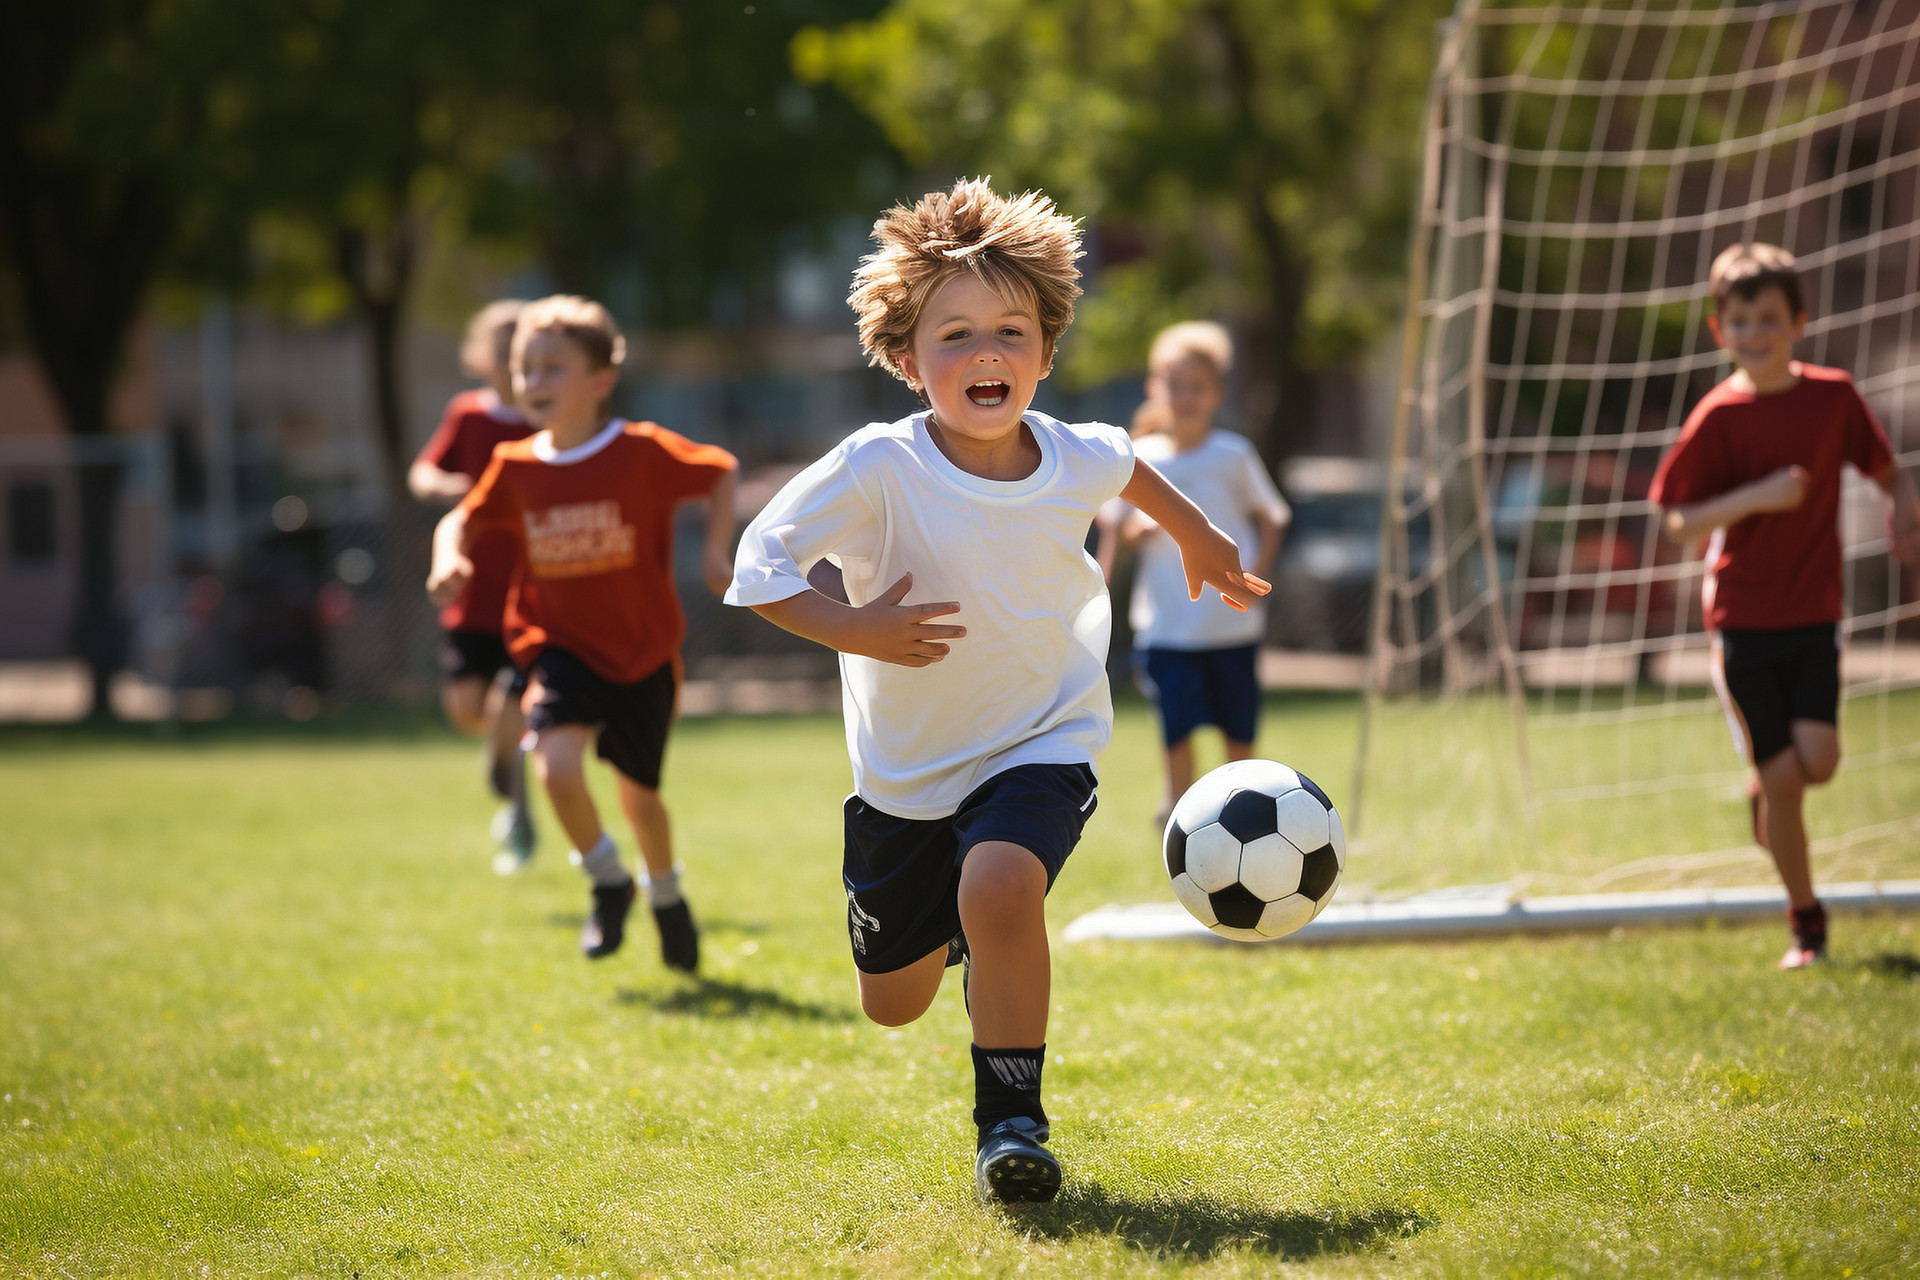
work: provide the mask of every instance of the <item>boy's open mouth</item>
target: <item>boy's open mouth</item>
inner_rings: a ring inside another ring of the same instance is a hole
[[[985,407],[994,407],[1004,402],[1009,392],[1009,388],[1007,384],[997,379],[984,379],[969,386],[966,390],[966,395],[973,403]]]

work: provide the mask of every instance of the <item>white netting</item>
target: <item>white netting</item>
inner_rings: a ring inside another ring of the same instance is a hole
[[[1739,239],[1780,243],[1798,255],[1812,318],[1800,357],[1848,369],[1878,413],[1906,467],[1920,457],[1920,0],[1647,0],[1580,7],[1498,7],[1467,0],[1446,26],[1429,106],[1425,182],[1417,229],[1360,776],[1375,847],[1470,828],[1504,849],[1485,870],[1511,870],[1531,847],[1539,870],[1581,869],[1736,845],[1745,827],[1744,774],[1708,685],[1698,562],[1664,537],[1646,494],[1655,466],[1696,401],[1731,369],[1706,332],[1705,275],[1716,252]],[[1842,722],[1848,762],[1809,810],[1817,849],[1892,858],[1920,842],[1920,606],[1884,544],[1884,498],[1851,474],[1842,503],[1849,619]]]

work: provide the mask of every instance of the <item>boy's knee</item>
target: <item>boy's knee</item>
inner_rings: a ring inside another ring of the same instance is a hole
[[[484,728],[486,687],[479,680],[468,678],[447,681],[441,688],[441,700],[443,712],[450,723],[463,732],[476,733]]]
[[[969,934],[988,932],[1001,923],[1011,923],[1023,913],[1044,902],[1047,886],[1046,868],[1031,851],[1007,842],[987,842],[970,849],[963,864],[957,902]]]
[[[1837,749],[1830,751],[1817,751],[1801,755],[1800,760],[1801,770],[1807,783],[1814,784],[1823,784],[1831,780],[1837,771],[1839,763],[1839,753]]]

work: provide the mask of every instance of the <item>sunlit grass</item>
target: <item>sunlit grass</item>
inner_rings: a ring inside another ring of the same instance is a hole
[[[838,889],[838,803],[848,779],[837,719],[691,722],[676,731],[666,783],[708,949],[701,982],[666,975],[644,926],[626,952],[593,966],[573,950],[586,891],[551,839],[525,878],[491,876],[478,766],[468,745],[403,725],[318,735],[212,732],[176,740],[17,731],[0,737],[0,1269],[22,1275],[1061,1275],[1905,1274],[1920,1269],[1920,951],[1908,920],[1841,918],[1824,972],[1776,975],[1777,926],[1324,951],[1201,946],[1058,945],[1047,1087],[1068,1185],[1053,1208],[1005,1216],[971,1202],[968,1037],[956,989],[918,1025],[889,1033],[857,1015]],[[1102,806],[1053,897],[1055,926],[1098,903],[1166,897],[1150,821],[1158,787],[1150,723],[1130,705],[1103,773]],[[1482,853],[1440,827],[1411,847],[1368,836],[1349,878],[1393,887],[1499,877],[1579,853],[1575,870],[1609,864],[1614,815],[1543,826],[1536,864],[1510,839]],[[1272,704],[1265,748],[1345,793],[1354,744],[1354,703],[1328,696]],[[1736,843],[1743,805],[1721,797],[1701,821]]]

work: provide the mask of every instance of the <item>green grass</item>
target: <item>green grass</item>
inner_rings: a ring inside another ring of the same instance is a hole
[[[957,989],[916,1026],[887,1032],[858,1017],[838,891],[838,801],[848,777],[836,719],[691,722],[677,729],[666,781],[707,942],[700,982],[665,975],[645,933],[613,960],[589,966],[573,950],[585,890],[549,843],[525,878],[492,877],[474,749],[409,721],[147,735],[10,730],[0,744],[0,1275],[750,1275],[1903,1275],[1920,1269],[1920,948],[1908,919],[1840,919],[1834,964],[1815,974],[1776,975],[1777,926],[1337,950],[1101,944],[1057,947],[1047,1086],[1068,1183],[1055,1206],[1008,1216],[971,1202],[968,1038]],[[1054,894],[1055,926],[1093,905],[1166,896],[1148,818],[1156,798],[1150,724],[1131,706],[1103,771],[1102,807]],[[1544,817],[1531,864],[1518,838],[1459,858],[1461,831],[1362,843],[1351,876],[1390,887],[1605,864],[1614,814],[1567,823]],[[1353,750],[1354,704],[1345,698],[1292,698],[1269,707],[1267,749],[1342,790]],[[1417,790],[1385,787],[1380,827],[1407,823]],[[1725,800],[1701,822],[1737,841],[1741,805]]]

